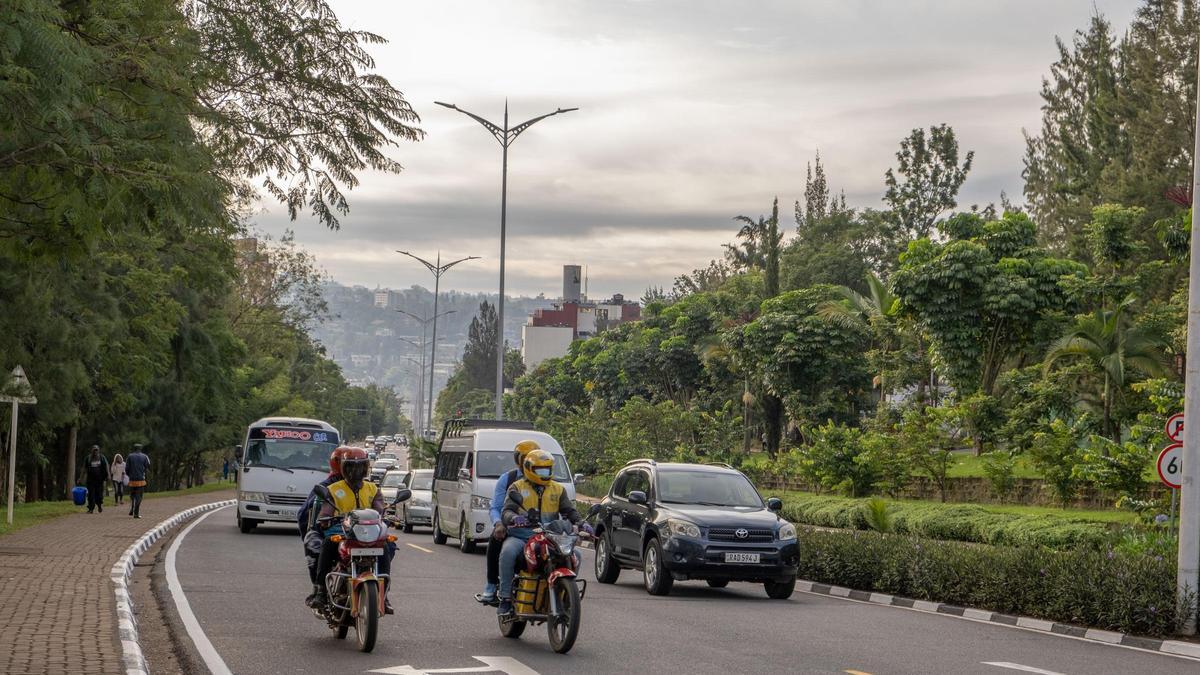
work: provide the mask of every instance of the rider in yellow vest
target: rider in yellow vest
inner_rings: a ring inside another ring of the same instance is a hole
[[[502,519],[507,529],[507,537],[502,548],[500,558],[499,595],[500,601],[498,613],[502,615],[510,614],[514,611],[511,599],[512,585],[517,560],[522,554],[526,542],[532,535],[532,528],[562,517],[577,525],[581,523],[582,517],[570,500],[563,486],[552,479],[554,460],[550,453],[540,449],[529,452],[522,463],[523,477],[510,486],[502,514]],[[580,528],[590,532],[591,527],[584,523]]]

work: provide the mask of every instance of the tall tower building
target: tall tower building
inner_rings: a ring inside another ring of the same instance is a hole
[[[578,265],[564,265],[563,270],[563,291],[562,298],[563,302],[576,303],[581,302],[582,268]]]

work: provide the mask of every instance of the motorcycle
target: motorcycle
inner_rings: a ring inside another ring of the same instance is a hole
[[[562,654],[571,649],[578,635],[581,617],[581,602],[586,593],[586,580],[577,577],[577,545],[583,534],[576,532],[568,520],[556,520],[534,529],[532,537],[526,542],[523,553],[524,569],[519,565],[512,584],[514,614],[498,618],[501,635],[510,638],[519,638],[529,623],[537,624],[546,623],[551,645],[555,652]]]
[[[358,649],[363,652],[371,652],[376,642],[379,618],[385,614],[385,596],[390,579],[389,575],[380,573],[378,567],[379,558],[387,554],[387,547],[396,541],[396,536],[388,534],[388,524],[378,511],[371,509],[357,509],[342,517],[342,533],[330,535],[329,540],[338,544],[338,560],[325,579],[328,602],[324,607],[313,608],[314,615],[327,622],[337,639],[345,639],[352,625],[355,629]],[[401,489],[395,502],[402,502],[411,496],[411,490]]]

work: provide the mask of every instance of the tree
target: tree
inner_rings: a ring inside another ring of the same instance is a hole
[[[953,129],[945,124],[929,127],[928,136],[923,128],[913,129],[909,136],[902,140],[897,155],[898,165],[894,170],[889,168],[884,176],[887,189],[884,198],[896,223],[908,240],[929,237],[940,215],[956,206],[957,194],[971,168],[974,152],[970,150],[960,166],[958,143]]]
[[[771,218],[759,217],[757,221],[741,214],[733,219],[744,224],[737,234],[742,243],[735,245],[726,245],[727,259],[735,269],[758,269],[764,271],[766,297],[773,297],[779,293],[780,265],[783,236],[778,223],[778,197],[773,200]]]

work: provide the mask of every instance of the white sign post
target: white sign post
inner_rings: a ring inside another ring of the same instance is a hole
[[[12,406],[11,421],[9,433],[9,449],[7,499],[7,523],[11,526],[13,518],[15,483],[16,446],[18,423],[18,404],[36,404],[37,400],[31,393],[32,389],[28,379],[22,367],[18,365],[13,370],[6,390],[12,393],[0,395],[0,402],[11,402]]]

